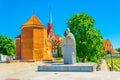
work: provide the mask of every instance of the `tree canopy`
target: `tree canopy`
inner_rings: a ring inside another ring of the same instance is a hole
[[[0,53],[4,54],[2,55],[14,56],[16,51],[15,46],[14,40],[6,36],[0,35]]]
[[[87,59],[94,62],[98,62],[101,57],[104,56],[105,53],[103,49],[104,45],[103,38],[99,30],[95,28],[94,24],[95,22],[95,21],[92,17],[85,13],[81,13],[83,14],[76,14],[71,17],[68,21],[68,23],[67,21],[68,26],[75,37],[76,41],[77,57],[85,59]]]
[[[119,53],[120,52],[120,48],[116,48],[115,51],[116,49]]]

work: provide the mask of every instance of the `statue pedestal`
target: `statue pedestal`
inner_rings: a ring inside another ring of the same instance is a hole
[[[40,71],[45,72],[92,72],[96,71],[96,63],[82,63],[70,64],[66,64],[60,63],[62,64],[55,63],[54,64],[50,64],[42,65],[38,66],[38,71],[42,72]]]
[[[63,45],[62,48],[63,57],[64,61],[64,64],[72,64],[76,63],[76,58],[75,47],[71,45]]]

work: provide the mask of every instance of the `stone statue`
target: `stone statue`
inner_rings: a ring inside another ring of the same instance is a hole
[[[76,44],[75,39],[73,34],[71,33],[69,28],[67,28],[66,31],[66,36],[62,38],[62,51],[64,62],[64,64],[72,64],[76,63]]]

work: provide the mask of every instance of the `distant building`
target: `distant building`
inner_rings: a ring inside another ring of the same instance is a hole
[[[10,60],[14,60],[14,57],[8,56],[9,55],[4,55],[0,53],[0,62],[2,62]]]
[[[6,61],[7,59],[7,55],[0,54],[0,61]]]
[[[108,51],[113,54],[120,53],[112,48],[114,47],[113,46],[109,40],[104,40],[104,50],[107,51]]]
[[[110,51],[114,48],[113,47],[110,41],[108,40],[104,40],[104,50],[109,51]]]
[[[113,49],[112,51],[111,49],[111,53],[114,54],[119,54],[119,52],[118,51]]]
[[[36,60],[45,60],[52,59],[52,45],[49,39],[48,38],[47,29],[41,21],[34,15],[32,15],[32,16],[21,28],[21,33],[20,35],[16,37],[16,59],[29,60],[29,59]]]
[[[57,53],[58,53],[57,47],[60,46],[60,42],[61,44],[59,35],[55,34],[54,31],[54,26],[52,22],[52,13],[50,11],[50,16],[48,26],[48,30],[47,28],[48,33],[48,37],[50,40],[52,44],[52,48],[53,56],[56,57],[57,57]]]

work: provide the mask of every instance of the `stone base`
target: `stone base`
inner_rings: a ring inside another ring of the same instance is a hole
[[[38,71],[42,71],[49,72],[49,71],[52,72],[91,72],[96,71],[96,64],[94,63],[78,63],[74,64],[71,65],[69,64],[70,65],[64,64],[47,64],[39,66],[38,67]]]

